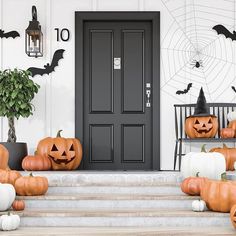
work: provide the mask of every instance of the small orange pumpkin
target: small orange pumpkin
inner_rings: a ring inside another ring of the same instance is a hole
[[[226,179],[226,173],[221,174],[222,180],[209,180],[211,179],[206,180],[201,190],[201,197],[206,203],[208,209],[213,211],[220,212],[230,212],[231,207],[235,204],[236,204],[236,181],[231,181]]]
[[[234,131],[234,137],[236,137],[236,120],[233,120],[229,122],[228,127],[228,128],[232,128]]]
[[[185,131],[189,138],[211,138],[215,136],[217,132],[218,128],[218,120],[216,116],[210,115],[208,116],[191,116],[186,118],[185,123]]]
[[[12,204],[12,206],[13,210],[18,211],[23,211],[25,208],[25,202],[22,200],[15,200]]]
[[[185,194],[199,196],[202,186],[207,178],[201,177],[199,177],[199,172],[198,174],[197,172],[196,177],[189,177],[183,180],[183,182],[181,184],[181,188],[182,192],[187,193]]]
[[[22,167],[24,170],[31,171],[46,171],[51,169],[51,162],[48,158],[47,156],[43,155],[37,155],[35,152],[35,156],[30,156],[30,155],[25,157],[22,162]]]
[[[43,195],[47,192],[48,188],[48,181],[46,177],[37,176],[33,176],[32,173],[28,176],[23,176],[17,179],[15,183],[15,189],[17,194],[21,196],[32,196]]]
[[[7,149],[2,145],[0,143],[0,169],[4,169],[4,170],[8,168],[9,153]]]
[[[11,185],[15,186],[15,183],[17,179],[21,177],[21,175],[18,171],[14,170],[13,170],[7,169],[9,170],[0,170],[0,183],[4,183],[13,184]]]
[[[54,138],[48,137],[40,141],[37,147],[37,154],[47,156],[51,161],[53,170],[72,170],[77,169],[81,162],[82,158],[82,146],[79,140],[75,138],[65,138],[61,137],[61,134],[60,134],[62,130],[59,130],[57,134],[56,138]]]
[[[231,148],[227,147],[224,143],[223,145],[223,148],[218,147],[214,148],[211,149],[210,152],[218,152],[224,155],[226,163],[226,168],[227,172],[229,170],[233,171],[234,169],[234,163],[236,160],[236,148]]]
[[[235,134],[235,132],[233,128],[222,128],[220,132],[221,139],[222,138],[234,138]]]
[[[230,218],[233,226],[236,230],[236,204],[234,205],[233,205],[230,211]]]

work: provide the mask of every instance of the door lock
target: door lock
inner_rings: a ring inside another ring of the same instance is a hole
[[[146,103],[146,107],[151,107],[151,100],[150,102],[151,96],[151,84],[150,83],[146,83],[146,96],[147,98]]]

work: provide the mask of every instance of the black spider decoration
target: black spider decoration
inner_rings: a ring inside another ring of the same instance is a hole
[[[191,64],[189,64],[194,66],[192,68],[196,67],[197,68],[203,67],[203,63],[202,60],[196,61],[198,60],[193,60]]]

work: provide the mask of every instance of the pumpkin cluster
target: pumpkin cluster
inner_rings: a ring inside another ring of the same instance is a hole
[[[34,156],[27,156],[23,159],[22,166],[23,169],[29,171],[37,171],[58,170],[73,170],[78,168],[81,162],[82,158],[82,146],[79,140],[75,138],[67,138],[61,137],[62,130],[59,130],[55,138],[49,137],[40,140],[37,146],[37,150]]]

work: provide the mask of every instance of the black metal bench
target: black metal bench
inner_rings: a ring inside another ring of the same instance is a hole
[[[187,117],[193,114],[196,104],[176,104],[174,105],[175,115],[175,127],[176,141],[174,153],[174,171],[176,168],[177,157],[179,157],[179,169],[180,171],[181,163],[181,159],[184,154],[182,152],[182,146],[183,142],[200,142],[204,143],[209,142],[221,142],[222,140],[225,142],[236,142],[236,138],[228,139],[224,139],[220,138],[220,132],[221,128],[226,127],[228,123],[227,117],[227,113],[230,111],[236,110],[236,103],[207,103],[210,108],[210,113],[218,117],[219,126],[218,131],[215,137],[213,138],[198,138],[192,139],[188,137],[187,136],[184,129],[186,116]]]

